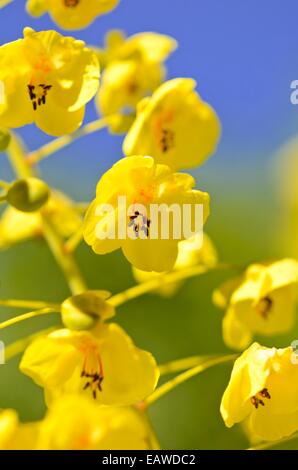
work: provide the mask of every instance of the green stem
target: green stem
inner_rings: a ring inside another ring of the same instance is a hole
[[[4,329],[11,326],[26,320],[29,319],[39,316],[52,313],[57,313],[55,309],[47,308],[43,308],[45,309],[36,310],[23,314],[17,316],[0,323],[0,330]]]
[[[185,370],[190,369],[197,366],[202,363],[202,364],[207,362],[208,360],[216,358],[213,356],[215,355],[211,356],[193,356],[189,357],[168,362],[168,363],[163,364],[159,365],[160,376],[161,375],[165,375]],[[220,357],[222,356],[217,356]]]
[[[79,269],[71,253],[64,249],[64,242],[57,233],[51,222],[48,217],[44,216],[42,217],[43,223],[43,233],[46,240],[51,250],[67,281],[72,294],[78,294],[88,289],[82,277]]]
[[[200,363],[196,366],[180,374],[159,387],[144,401],[147,407],[151,405],[155,402],[162,397],[167,394],[179,385],[209,368],[214,366],[235,360],[239,356],[236,354],[231,354],[233,355],[221,356],[210,359],[203,363]]]
[[[161,447],[154,429],[152,424],[146,411],[145,409],[143,412],[143,416],[146,424],[149,436],[150,446],[150,450],[159,450],[162,448]]]
[[[10,307],[15,308],[20,308],[37,309],[50,308],[55,310],[60,311],[60,304],[57,304],[48,302],[29,300],[4,299],[0,299],[0,306]]]
[[[69,145],[78,139],[100,130],[106,127],[109,121],[105,118],[101,118],[87,124],[79,129],[71,135],[66,135],[58,138],[46,144],[37,150],[30,153],[27,159],[27,164],[32,165],[36,164],[56,152]]]
[[[24,156],[24,151],[22,143],[20,139],[15,134],[11,133],[11,139],[7,151],[10,161],[18,177],[22,178],[26,178],[34,176],[34,173],[32,169],[25,159]]]
[[[2,8],[10,4],[10,2],[11,4],[13,0],[0,0],[0,8]]]
[[[248,450],[266,450],[279,445],[287,442],[293,440],[298,439],[298,431],[290,436],[283,438],[277,441],[275,441],[265,442],[255,446],[247,449]]]
[[[76,262],[71,253],[67,253],[64,249],[64,241],[60,236],[53,225],[51,224],[50,219],[43,215],[42,216],[42,221],[43,233],[54,256],[58,264],[62,270],[68,283],[70,289],[73,294],[77,294],[86,290],[86,286]],[[18,176],[24,178],[29,177],[34,175],[34,171],[28,164],[24,156],[24,151],[21,143],[14,134],[13,134],[8,150],[8,155],[15,171]]]
[[[111,297],[109,301],[113,306],[117,307],[128,301],[150,292],[156,289],[164,284],[172,283],[189,278],[199,275],[203,274],[210,271],[219,269],[240,269],[240,267],[225,263],[221,263],[216,265],[207,267],[208,266],[199,265],[159,275],[151,280],[134,286],[122,292]]]
[[[81,242],[83,238],[83,226],[81,226],[65,243],[64,246],[65,251],[69,253],[70,253],[74,252]]]

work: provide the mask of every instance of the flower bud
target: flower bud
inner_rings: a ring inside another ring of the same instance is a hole
[[[7,148],[10,142],[11,136],[8,130],[4,128],[0,128],[0,152],[5,151]]]
[[[27,12],[33,16],[38,17],[45,13],[46,11],[46,2],[43,0],[28,0],[27,4],[26,5]]]
[[[50,192],[48,187],[46,183],[36,178],[28,178],[24,179],[18,180],[13,183],[8,190],[7,195],[7,201],[10,205],[19,210],[23,212],[32,212],[37,210],[41,208],[47,201],[49,197]]]
[[[115,314],[113,306],[106,301],[111,294],[105,291],[95,290],[93,291],[89,291],[70,297],[63,302],[61,308],[62,320],[65,326],[71,330],[87,330],[93,328],[98,321],[110,318]]]

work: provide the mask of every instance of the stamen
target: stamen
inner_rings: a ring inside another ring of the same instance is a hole
[[[269,313],[272,308],[273,304],[273,302],[271,298],[267,296],[259,300],[259,302],[255,305],[255,309],[256,311],[262,318],[267,319]]]
[[[144,232],[147,238],[149,237],[149,230],[151,222],[146,216],[142,215],[139,211],[135,211],[133,215],[129,216],[130,222],[128,223],[128,227],[132,227],[135,233],[137,239],[139,235],[140,230]]]
[[[80,0],[64,0],[64,5],[67,7],[73,8],[77,6],[80,2]]]
[[[82,371],[80,375],[83,379],[83,376],[89,380],[83,385],[83,390],[90,388],[93,398],[96,399],[97,397],[97,390],[101,392],[102,390],[102,383],[104,379],[103,368],[101,360],[99,355],[92,349],[87,351],[85,357]]]
[[[167,152],[169,150],[174,147],[174,132],[168,129],[162,129],[161,132],[162,136],[160,140],[161,149],[163,153]]]
[[[35,112],[37,110],[37,106],[45,105],[46,103],[46,97],[48,92],[52,87],[52,85],[48,85],[44,84],[35,85],[29,84],[28,87],[28,91],[30,99],[32,102],[33,108]]]
[[[250,400],[253,406],[257,409],[258,409],[259,405],[264,406],[266,405],[262,399],[263,398],[270,399],[271,397],[271,395],[269,393],[267,388],[265,388],[263,389],[255,395],[250,398]]]

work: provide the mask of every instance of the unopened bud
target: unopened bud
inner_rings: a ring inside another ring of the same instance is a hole
[[[62,321],[66,327],[72,330],[87,330],[93,328],[98,321],[102,321],[111,317],[114,316],[115,312],[113,306],[109,304],[107,300],[110,295],[111,294],[105,291],[93,290],[95,291],[89,291],[70,297],[63,302],[61,308]]]
[[[50,192],[47,184],[40,180],[36,178],[27,178],[18,180],[11,184],[7,192],[7,201],[10,205],[19,210],[23,212],[32,212],[37,210],[41,208],[47,201],[49,197]]]

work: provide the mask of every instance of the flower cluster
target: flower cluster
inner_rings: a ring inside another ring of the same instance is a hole
[[[165,61],[178,45],[172,37],[147,31],[127,38],[121,31],[113,30],[106,35],[104,47],[88,46],[81,40],[65,36],[53,30],[37,32],[26,26],[23,37],[0,47],[0,79],[4,93],[0,103],[0,151],[6,151],[17,178],[10,182],[0,180],[0,204],[7,204],[0,217],[0,249],[7,249],[25,240],[39,238],[47,243],[68,283],[70,296],[58,304],[42,301],[0,299],[0,305],[31,310],[0,323],[0,330],[39,315],[59,313],[59,326],[23,339],[11,348],[11,357],[21,350],[20,370],[43,389],[47,410],[43,420],[31,423],[20,423],[16,410],[4,409],[0,412],[0,449],[152,449],[160,446],[145,412],[148,406],[179,383],[213,365],[233,360],[237,356],[193,357],[159,367],[152,354],[138,347],[117,321],[118,308],[127,301],[148,292],[167,298],[176,294],[187,278],[218,269],[235,270],[239,273],[214,290],[213,302],[223,310],[223,339],[227,347],[243,352],[235,361],[230,380],[222,398],[220,412],[227,427],[242,423],[250,437],[258,441],[276,441],[298,432],[298,359],[292,348],[277,349],[251,342],[257,334],[269,339],[274,335],[290,331],[294,324],[298,297],[298,261],[294,258],[257,262],[245,267],[232,266],[221,261],[212,240],[202,231],[210,212],[210,195],[197,188],[195,178],[184,170],[200,167],[215,151],[221,135],[220,121],[214,109],[196,92],[196,82],[191,78],[175,78],[166,81]],[[94,200],[86,205],[72,200],[61,191],[49,187],[36,171],[35,164],[82,136],[98,130],[107,126],[112,133],[124,133],[123,154],[99,179]],[[131,266],[136,285],[125,291],[112,295],[104,290],[89,290],[72,253],[83,239],[98,256],[121,249]],[[62,29],[86,28],[96,17],[115,8],[120,0],[27,0],[27,11],[35,17],[48,13]],[[33,123],[45,133],[59,138],[28,154],[24,144],[13,129]],[[86,105],[93,99],[101,118],[82,126]],[[180,376],[157,387],[160,374],[190,369]]]

